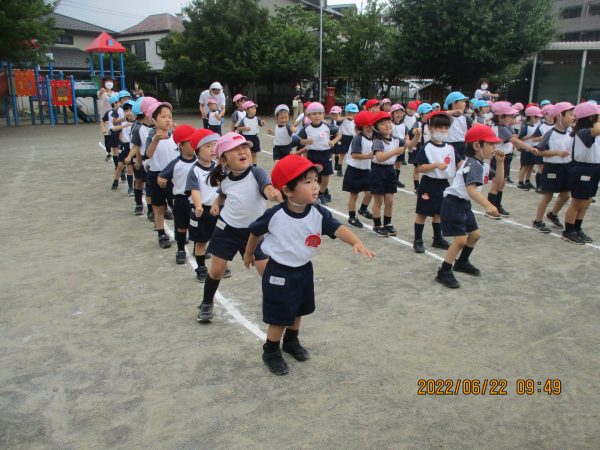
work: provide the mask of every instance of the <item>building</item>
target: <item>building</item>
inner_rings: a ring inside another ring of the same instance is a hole
[[[554,5],[560,36],[559,40],[568,42],[577,41],[600,41],[600,0],[557,0]]]
[[[322,1],[323,5],[323,11],[327,13],[337,17],[341,17],[341,12],[338,6],[329,7],[326,0],[259,0],[259,5],[265,7],[269,9],[270,14],[274,14],[276,10],[276,7],[284,7],[297,5],[301,5],[309,9],[318,10],[320,7],[320,1]]]

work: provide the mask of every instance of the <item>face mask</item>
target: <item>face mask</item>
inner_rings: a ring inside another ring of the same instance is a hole
[[[111,82],[106,82],[105,84],[105,88],[108,89],[112,89],[113,87],[113,83]]]
[[[487,90],[488,86],[487,84],[482,84],[481,87],[482,90]]]
[[[434,140],[435,139],[439,141],[446,142],[448,138],[449,134],[449,133],[436,132],[432,132],[432,136]]]
[[[486,120],[491,120],[493,117],[493,113],[489,112],[483,114],[483,118]]]

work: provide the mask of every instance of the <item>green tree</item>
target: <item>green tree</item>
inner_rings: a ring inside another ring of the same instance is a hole
[[[390,0],[391,16],[399,27],[400,35],[396,43],[396,54],[406,55],[408,67],[414,75],[433,78],[452,85],[454,89],[471,89],[480,77],[494,78],[497,74],[501,78],[506,67],[513,68],[536,51],[544,47],[555,35],[555,23],[553,13],[553,0]]]
[[[54,10],[57,1],[31,0],[0,0],[0,60],[18,62],[38,61],[45,50],[54,44],[60,32],[52,29],[55,21],[47,16]]]

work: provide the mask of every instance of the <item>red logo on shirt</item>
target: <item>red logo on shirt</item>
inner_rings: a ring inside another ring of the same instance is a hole
[[[445,164],[448,165],[451,163],[451,159],[449,155],[447,155],[444,160]]]
[[[308,236],[305,241],[305,245],[309,247],[312,247],[317,248],[322,243],[320,234],[314,234]]]
[[[490,176],[486,175],[484,177],[484,185],[487,185],[489,181],[489,177]]]

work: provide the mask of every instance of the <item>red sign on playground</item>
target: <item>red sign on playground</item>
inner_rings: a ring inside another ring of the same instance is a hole
[[[52,102],[54,106],[71,106],[73,103],[71,84],[69,80],[51,80],[52,98]]]

